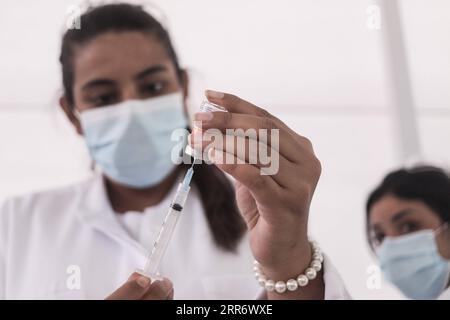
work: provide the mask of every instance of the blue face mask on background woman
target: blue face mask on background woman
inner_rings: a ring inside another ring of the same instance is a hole
[[[151,187],[157,184],[170,174],[176,165],[172,156],[172,152],[181,154],[184,145],[178,141],[172,141],[171,136],[173,131],[177,129],[187,129],[188,121],[183,108],[183,97],[181,93],[175,93],[144,100],[129,100],[115,105],[86,110],[80,115],[84,136],[91,156],[97,165],[102,169],[103,173],[113,180],[124,185],[137,188]],[[175,150],[178,146],[180,150]]]
[[[442,227],[436,231],[430,230],[424,230],[393,238],[386,238],[377,251],[382,271],[387,280],[396,286],[408,297],[414,299],[436,299],[445,289],[449,280],[450,268],[450,262],[441,257],[437,245],[435,237],[442,229]]]

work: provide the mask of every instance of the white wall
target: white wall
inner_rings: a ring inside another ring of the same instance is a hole
[[[153,1],[165,15],[184,65],[190,68],[193,81],[193,108],[197,104],[205,87],[236,93],[273,112],[299,132],[311,138],[323,165],[323,173],[311,211],[311,229],[342,274],[354,298],[399,298],[398,293],[383,282],[382,290],[369,290],[366,285],[368,265],[373,264],[364,239],[364,202],[367,194],[386,172],[400,164],[395,155],[394,131],[382,52],[381,32],[366,28],[366,8],[377,1],[363,0],[279,0],[275,1],[249,0],[189,0]],[[65,25],[67,7],[80,1],[1,0],[0,12],[0,197],[63,184],[80,179],[88,173],[89,161],[84,146],[57,109],[56,99],[60,89],[60,75],[57,61],[60,37]],[[448,0],[402,0],[401,5],[415,101],[419,116],[420,136],[426,156],[449,163],[450,152],[446,145],[450,135],[450,4]]]

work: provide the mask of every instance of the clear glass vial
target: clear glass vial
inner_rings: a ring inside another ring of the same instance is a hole
[[[199,112],[228,112],[226,109],[221,106],[218,105],[205,100],[201,104],[199,108]],[[203,158],[203,153],[198,150],[193,149],[189,144],[188,144],[185,149],[185,153],[193,157],[195,162],[196,159],[202,160]]]

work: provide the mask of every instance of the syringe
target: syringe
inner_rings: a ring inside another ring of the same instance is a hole
[[[159,266],[170,241],[172,235],[182,211],[190,189],[190,183],[194,173],[193,169],[195,161],[187,171],[183,180],[179,185],[176,193],[167,213],[158,235],[153,245],[153,247],[147,259],[144,269],[135,270],[139,273],[150,278],[152,281],[157,280],[161,280],[162,278],[158,271],[159,271]]]

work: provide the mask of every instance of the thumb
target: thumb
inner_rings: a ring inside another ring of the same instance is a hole
[[[145,300],[169,300],[173,299],[173,297],[174,291],[172,282],[169,279],[165,278],[161,281],[154,281],[150,286],[148,290],[142,299]]]
[[[133,273],[128,279],[127,282],[120,287],[109,296],[105,300],[132,300],[141,299],[150,287],[151,283],[151,279],[137,273]]]

